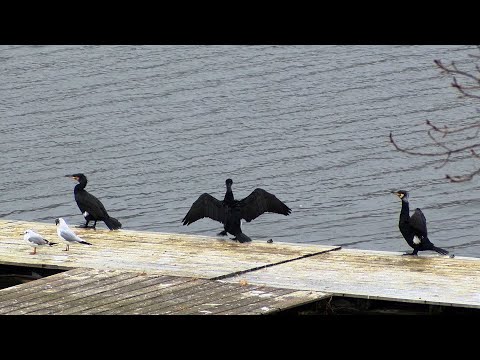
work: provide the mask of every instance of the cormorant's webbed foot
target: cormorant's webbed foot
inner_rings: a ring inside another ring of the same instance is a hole
[[[89,226],[85,224],[82,224],[77,226],[79,228],[89,229],[93,229],[96,230],[95,226]]]
[[[228,235],[226,231],[225,230],[220,232],[216,235],[227,236]]]
[[[413,251],[412,253],[406,253],[402,254],[403,256],[408,255],[413,256],[417,256],[417,252]]]

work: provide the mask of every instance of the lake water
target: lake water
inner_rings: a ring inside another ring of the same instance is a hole
[[[441,75],[433,60],[455,61],[466,66],[473,64],[468,55],[477,51],[474,47],[457,46],[0,46],[0,216],[5,219],[50,222],[62,215],[72,226],[84,222],[73,197],[74,182],[63,175],[84,172],[90,180],[86,189],[101,200],[111,215],[121,221],[125,229],[215,236],[222,228],[222,224],[204,218],[186,227],[180,222],[193,202],[205,191],[223,200],[226,178],[232,178],[234,195],[240,200],[258,186],[274,194],[292,208],[292,215],[265,214],[243,226],[244,232],[254,240],[339,245],[349,248],[394,251],[412,251],[397,229],[401,202],[390,190],[409,189],[411,210],[420,206],[426,216],[431,242],[458,255],[480,257],[480,197],[478,177],[469,182],[453,184],[444,180],[445,173],[463,173],[476,169],[477,163],[468,159],[436,169],[440,162],[432,158],[408,156],[393,149],[388,136],[391,130],[401,146],[410,147],[427,143],[425,120],[430,120],[439,125],[460,125],[476,121],[479,101],[460,99],[450,84],[452,79]]]

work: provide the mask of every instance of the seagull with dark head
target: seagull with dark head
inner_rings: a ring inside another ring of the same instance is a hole
[[[432,250],[442,255],[447,255],[449,252],[434,245],[429,239],[427,235],[427,230],[426,219],[421,209],[416,208],[412,216],[409,215],[409,193],[404,190],[391,191],[400,198],[402,202],[402,206],[399,219],[399,229],[409,246],[413,248],[413,252],[405,254],[403,255],[417,255],[418,251]]]
[[[46,246],[44,245],[51,246],[56,244],[58,243],[51,242],[44,238],[39,234],[33,231],[33,230],[27,229],[29,230],[24,231],[24,240],[32,247],[33,247],[34,251],[29,254],[34,255],[36,254],[36,248],[39,246]]]
[[[120,229],[122,225],[117,219],[110,217],[101,201],[85,190],[87,183],[87,179],[85,175],[81,173],[70,175],[65,175],[65,177],[69,177],[78,182],[74,189],[74,197],[77,204],[86,221],[85,225],[81,227],[88,228],[89,221],[94,221],[93,229],[95,229],[97,221],[103,221],[110,230]]]
[[[86,245],[92,245],[91,243],[87,242],[82,239],[71,230],[63,218],[58,218],[54,220],[57,227],[57,234],[60,239],[65,243],[66,243],[66,249],[63,251],[69,251],[69,245],[73,243],[78,243]]]
[[[202,218],[207,217],[224,224],[224,231],[220,232],[219,235],[227,235],[228,232],[235,237],[231,240],[236,240],[242,243],[251,241],[252,240],[241,231],[241,220],[243,219],[249,222],[266,212],[277,213],[287,216],[291,213],[291,209],[287,206],[274,195],[260,188],[256,188],[252,193],[242,200],[235,200],[233,195],[232,188],[233,181],[230,179],[226,179],[226,192],[223,201],[219,200],[207,193],[203,193],[192,205],[190,209],[182,221],[184,225],[188,225]]]

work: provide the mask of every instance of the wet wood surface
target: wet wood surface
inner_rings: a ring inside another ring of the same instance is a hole
[[[304,258],[267,268],[246,273],[242,275],[248,283],[268,286],[325,292],[338,296],[379,299],[407,302],[474,308],[480,308],[480,259],[463,257],[450,258],[446,256],[422,253],[418,256],[404,256],[398,252],[373,251],[352,249],[339,250]]]
[[[122,230],[110,231],[106,229],[84,229],[69,225],[82,239],[93,244],[92,246],[77,244],[70,245],[70,251],[63,251],[66,247],[57,236],[55,224],[25,222],[0,220],[0,264],[36,267],[67,270],[80,267],[87,268],[131,270],[154,272],[179,276],[206,278],[215,278],[270,265],[308,255],[340,248],[336,246],[303,245],[284,243],[271,243],[256,241],[242,244],[227,238],[220,238],[186,235]],[[27,229],[32,229],[51,241],[59,243],[51,247],[45,246],[37,248],[37,255],[31,255],[32,248],[23,240],[23,232]]]
[[[58,241],[54,224],[32,223],[13,221],[0,221],[0,264],[70,270],[61,274],[23,284],[21,305],[9,288],[2,290],[1,301],[9,312],[33,311],[44,314],[40,303],[46,303],[52,313],[133,313],[137,314],[192,313],[259,313],[258,305],[272,309],[271,299],[281,302],[280,308],[285,309],[288,303],[296,306],[310,300],[310,292],[316,300],[331,295],[472,308],[480,308],[480,258],[442,256],[434,253],[425,252],[416,257],[403,255],[399,252],[344,249],[339,246],[308,245],[285,243],[270,243],[255,241],[245,244],[218,238],[186,235],[129,231],[88,230],[71,227],[82,237],[94,245],[90,246],[75,244],[65,253],[63,244],[39,248],[36,255],[30,255],[31,249],[23,240],[23,230],[31,228],[51,241]],[[58,287],[63,294],[58,292],[50,299],[51,290]],[[95,311],[90,306],[90,301],[95,299]],[[69,299],[68,309],[64,303],[63,298]],[[269,295],[256,292],[267,289]]]
[[[319,300],[330,295],[319,292],[276,288],[265,286],[251,285],[241,281],[230,283],[219,280],[198,279],[120,270],[76,269],[57,274],[35,281],[0,290],[0,315],[70,315],[89,314],[106,315],[110,314],[123,315],[173,315],[177,314],[192,315],[221,315],[270,314]]]

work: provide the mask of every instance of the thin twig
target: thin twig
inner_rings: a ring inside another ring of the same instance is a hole
[[[394,146],[397,150],[411,155],[428,156],[438,157],[442,156],[446,156],[450,154],[459,153],[467,150],[471,150],[475,148],[480,147],[480,143],[478,143],[471,145],[466,146],[459,148],[453,149],[448,151],[440,152],[427,153],[409,150],[399,147],[393,139],[393,135],[394,134],[390,133],[390,141]]]
[[[462,75],[471,79],[477,82],[480,82],[479,78],[465,71],[458,70],[455,65],[453,61],[450,66],[454,69],[450,69],[444,65],[443,64],[440,60],[434,60],[434,63],[444,72],[451,74],[455,74]]]
[[[419,156],[442,157],[444,158],[441,164],[435,167],[437,169],[441,168],[451,161],[452,154],[468,151],[473,159],[480,159],[480,152],[478,153],[474,150],[480,147],[480,143],[474,143],[470,145],[462,146],[459,145],[455,147],[455,142],[447,144],[447,136],[454,133],[459,133],[474,129],[476,130],[473,136],[466,134],[464,140],[470,140],[478,138],[480,131],[480,122],[470,125],[451,128],[446,125],[440,128],[427,119],[426,124],[429,128],[427,134],[433,145],[437,147],[438,151],[429,152],[418,151],[421,147],[410,149],[400,147],[395,141],[391,131],[389,137],[391,142],[397,151],[403,152],[410,155]],[[472,91],[480,91],[480,66],[475,63],[475,72],[464,71],[459,69],[453,60],[448,66],[438,60],[434,60],[434,62],[442,74],[447,74],[452,76],[452,81],[451,86],[455,88],[459,93],[461,97],[480,99],[480,96]],[[468,174],[460,175],[451,175],[447,174],[446,177],[450,182],[463,182],[471,180],[473,177],[480,174],[480,168]],[[472,59],[480,59],[480,55],[476,54],[468,54]],[[463,80],[469,82],[473,80],[476,83],[467,85],[463,84]],[[477,46],[477,50],[480,51],[480,46]],[[439,141],[440,137],[444,141]],[[435,134],[441,134],[436,137]]]
[[[447,179],[452,182],[463,182],[471,180],[474,176],[480,174],[480,169],[477,169],[477,170],[471,173],[466,175],[456,176],[446,175],[446,179]]]
[[[443,128],[440,128],[434,125],[431,121],[427,120],[426,119],[426,124],[430,126],[433,130],[444,134],[444,135],[452,133],[456,133],[460,132],[474,128],[480,129],[480,123],[475,124],[462,127],[451,129],[445,125],[444,126]]]

